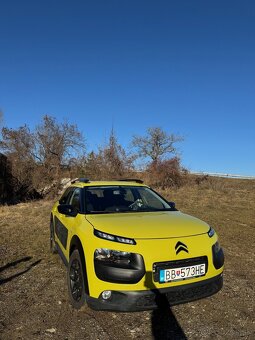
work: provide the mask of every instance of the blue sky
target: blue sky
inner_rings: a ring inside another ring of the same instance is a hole
[[[185,1],[115,0],[73,1],[61,0],[27,1],[9,0],[0,4],[0,107],[4,114],[4,125],[15,128],[27,123],[32,129],[45,114],[53,115],[60,121],[67,118],[70,123],[76,123],[86,138],[89,149],[95,149],[104,143],[113,126],[119,141],[124,147],[128,146],[133,135],[143,135],[147,127],[159,126],[168,132],[182,135],[185,141],[179,144],[183,165],[190,170],[248,175],[255,176],[255,1],[201,1],[192,0]]]

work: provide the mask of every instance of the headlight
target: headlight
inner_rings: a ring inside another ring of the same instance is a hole
[[[143,258],[140,254],[123,251],[114,250],[106,248],[97,248],[94,252],[94,267],[97,278],[103,281],[114,283],[136,283],[141,280],[145,273],[145,267]]]
[[[117,236],[110,234],[99,231],[95,229],[94,230],[94,235],[100,238],[102,238],[111,241],[123,243],[133,245],[137,244],[136,243],[134,239],[124,238],[126,237]]]
[[[99,248],[95,250],[94,257],[95,260],[101,261],[105,263],[125,264],[127,265],[130,263],[131,259],[131,254],[130,252],[126,252],[114,250],[112,250],[105,248]]]
[[[213,235],[214,237],[215,231],[211,226],[208,232],[208,236],[211,238]]]

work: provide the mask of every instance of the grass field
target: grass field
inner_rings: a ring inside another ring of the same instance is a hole
[[[173,307],[169,310],[160,310],[148,312],[126,313],[96,312],[85,306],[79,311],[73,310],[68,301],[66,281],[66,270],[60,258],[49,253],[49,217],[52,201],[43,201],[0,207],[0,276],[0,339],[137,339],[255,339],[255,271],[254,267],[255,257],[254,247],[255,237],[255,181],[231,179],[210,178],[199,185],[185,186],[177,190],[164,190],[163,195],[176,202],[177,208],[204,220],[217,230],[225,253],[224,287],[217,295],[203,300]]]

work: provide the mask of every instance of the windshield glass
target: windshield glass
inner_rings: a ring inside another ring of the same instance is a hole
[[[99,213],[136,212],[147,211],[145,212],[168,210],[172,210],[169,204],[153,191],[147,187],[131,186],[97,186],[93,187],[87,187],[85,195],[86,213]]]

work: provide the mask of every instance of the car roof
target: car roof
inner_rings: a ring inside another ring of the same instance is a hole
[[[96,181],[92,181],[86,178],[78,178],[74,180],[73,179],[71,186],[81,187],[96,186],[131,186],[129,185],[136,186],[145,186],[147,185],[143,184],[143,181],[139,179],[130,179],[110,180],[106,180]]]

